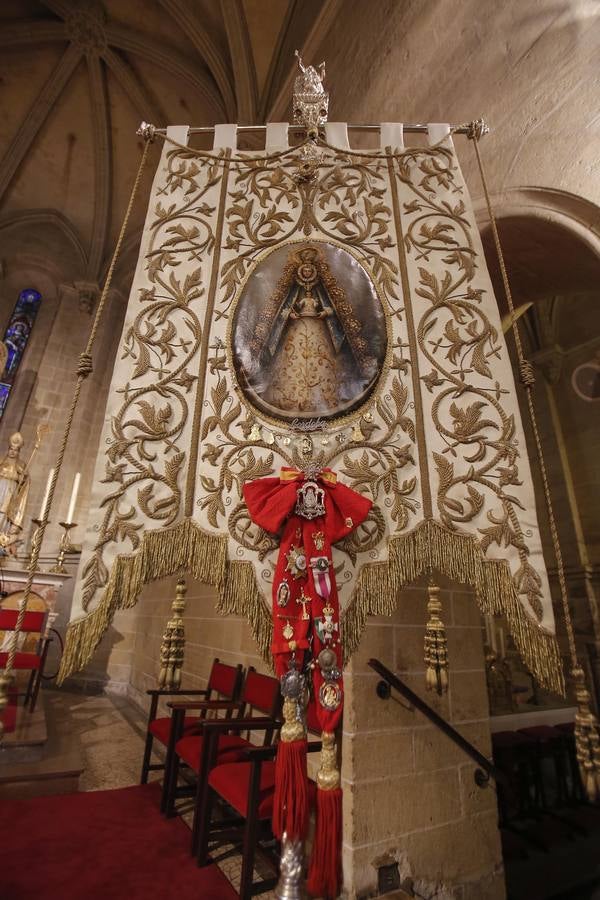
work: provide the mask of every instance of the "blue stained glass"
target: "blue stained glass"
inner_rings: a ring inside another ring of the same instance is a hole
[[[20,293],[3,338],[8,352],[5,368],[1,374],[0,389],[0,419],[4,411],[13,383],[27,344],[42,298],[40,293],[32,289],[26,289]]]

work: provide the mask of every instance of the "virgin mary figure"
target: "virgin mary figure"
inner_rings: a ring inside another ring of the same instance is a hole
[[[376,361],[368,355],[368,345],[361,333],[363,328],[344,290],[332,273],[322,251],[313,245],[290,252],[274,292],[268,300],[254,329],[251,345],[257,367],[261,368],[261,399],[269,411],[282,412],[304,418],[308,416],[329,416],[353,405],[364,394],[377,375]]]

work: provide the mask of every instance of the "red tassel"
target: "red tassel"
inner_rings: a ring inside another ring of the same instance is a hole
[[[280,741],[278,745],[275,770],[275,786],[272,825],[273,832],[280,840],[285,832],[290,840],[305,838],[308,829],[309,815],[309,798],[307,768],[307,743],[305,739],[288,742]]]
[[[307,889],[312,896],[334,900],[338,896],[341,884],[342,803],[342,791],[340,787],[332,790],[317,790],[316,827],[308,876]]]

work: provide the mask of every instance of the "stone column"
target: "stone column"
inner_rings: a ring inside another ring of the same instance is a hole
[[[412,880],[420,895],[445,900],[504,900],[505,892],[494,783],[481,790],[474,781],[475,764],[453,743],[418,712],[407,708],[403,699],[380,700],[375,693],[378,676],[366,665],[369,657],[378,657],[488,758],[492,757],[483,649],[482,620],[473,595],[441,580],[442,615],[447,630],[450,682],[448,693],[441,697],[426,691],[423,643],[426,620],[426,584],[403,591],[395,616],[370,619],[363,641],[346,674],[342,779],[344,794],[344,882],[346,898],[371,897],[378,886],[378,867],[397,864],[402,883]]]

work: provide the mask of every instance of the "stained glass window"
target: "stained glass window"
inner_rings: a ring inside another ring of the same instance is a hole
[[[16,304],[3,337],[8,352],[6,364],[0,380],[0,419],[2,416],[12,388],[19,365],[23,356],[42,298],[40,293],[32,289],[26,289],[20,293]]]

